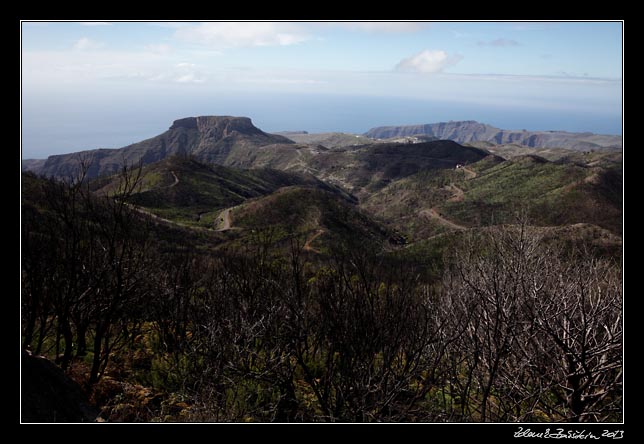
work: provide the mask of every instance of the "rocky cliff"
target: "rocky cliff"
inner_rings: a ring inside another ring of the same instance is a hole
[[[285,137],[266,133],[254,126],[248,117],[217,116],[201,116],[185,118],[174,121],[168,130],[161,135],[118,149],[97,149],[68,154],[50,156],[44,163],[24,162],[22,167],[47,176],[63,177],[74,176],[78,171],[80,161],[85,160],[90,164],[86,175],[91,178],[117,172],[125,163],[129,165],[138,163],[149,164],[173,155],[191,155],[202,162],[226,164],[229,156],[236,150],[250,150],[273,144],[292,144],[293,142]]]
[[[459,143],[482,142],[490,142],[496,144],[504,144],[513,143],[534,148],[565,148],[583,151],[606,148],[621,149],[622,145],[622,136],[604,135],[599,135],[591,133],[574,133],[562,131],[518,131],[501,129],[474,121],[450,121],[438,123],[419,125],[377,127],[366,132],[365,136],[377,139],[383,139],[424,135],[432,136],[442,139],[455,141]]]

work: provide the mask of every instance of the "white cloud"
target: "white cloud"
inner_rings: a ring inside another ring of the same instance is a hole
[[[417,54],[402,60],[396,65],[395,70],[405,72],[428,73],[435,73],[440,72],[445,68],[454,64],[461,60],[462,56],[454,56],[450,57],[444,50],[424,50]]]
[[[23,51],[23,81],[25,85],[42,90],[58,90],[69,85],[84,86],[96,89],[109,88],[126,88],[146,82],[169,85],[174,84],[177,88],[181,85],[211,83],[213,77],[212,68],[188,59],[177,59],[171,54],[167,55],[155,53],[143,49],[124,51],[112,50],[108,48],[98,51],[89,50],[43,51]],[[85,42],[79,48],[87,49],[94,46]]]
[[[170,53],[172,51],[172,47],[170,45],[164,44],[150,44],[144,46],[144,50],[145,50],[151,53],[163,55]]]
[[[259,46],[283,46],[296,44],[307,40],[309,37],[298,24],[290,23],[255,22],[209,22],[178,28],[175,32],[175,37],[183,41],[201,44],[216,48],[246,47]]]
[[[201,77],[194,73],[189,73],[181,75],[174,79],[175,82],[180,83],[197,83],[197,84],[205,82],[205,78]]]
[[[207,80],[202,74],[197,71],[198,65],[193,63],[187,62],[180,62],[175,65],[175,70],[170,76],[171,80],[177,83],[193,83],[198,84],[203,83]]]
[[[115,51],[107,49],[103,49],[99,51],[87,50],[46,51],[23,51],[23,80],[32,85],[40,85],[55,90],[60,84],[72,84],[82,82],[96,82],[105,79],[132,78],[132,79],[150,77],[160,72],[167,70],[169,62],[166,58],[145,51]],[[80,48],[89,48],[86,44]]]
[[[431,26],[431,23],[425,22],[341,22],[333,24],[336,26],[351,30],[365,32],[371,32],[375,33],[379,32],[390,33],[407,33],[416,32]]]
[[[80,25],[83,26],[91,27],[102,26],[110,26],[114,23],[106,22],[80,22]]]
[[[89,50],[101,48],[105,45],[101,43],[90,39],[86,37],[82,37],[82,38],[75,42],[73,46],[74,50]]]

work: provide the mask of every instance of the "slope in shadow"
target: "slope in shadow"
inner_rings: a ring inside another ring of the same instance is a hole
[[[23,351],[21,372],[22,380],[21,394],[22,392],[21,417],[22,422],[93,422],[98,415],[98,411],[90,405],[80,386],[70,378],[56,365],[44,358],[33,356]]]

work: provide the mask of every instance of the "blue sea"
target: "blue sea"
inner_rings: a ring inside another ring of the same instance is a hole
[[[454,120],[474,120],[504,129],[521,130],[558,130],[604,134],[622,134],[622,109],[599,111],[568,111],[561,109],[535,109],[395,98],[334,96],[330,95],[221,94],[210,96],[185,98],[179,97],[154,99],[124,106],[117,99],[112,103],[67,103],[59,101],[23,101],[22,126],[22,158],[45,158],[50,155],[99,148],[119,148],[158,135],[167,129],[176,118],[201,115],[230,115],[250,117],[256,126],[267,132],[290,131],[363,133],[375,126],[420,124]]]

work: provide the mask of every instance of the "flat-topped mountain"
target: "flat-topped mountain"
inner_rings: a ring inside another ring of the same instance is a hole
[[[460,143],[483,142],[490,142],[496,144],[507,144],[512,143],[535,148],[565,148],[582,151],[588,151],[592,149],[622,149],[622,137],[613,135],[599,135],[587,132],[583,133],[574,133],[562,131],[524,131],[505,130],[474,121],[450,121],[437,123],[419,125],[387,126],[372,128],[364,134],[367,138],[382,139],[423,135],[431,136],[441,139],[452,140]]]
[[[239,150],[247,150],[273,144],[294,144],[291,140],[282,136],[265,133],[253,125],[251,119],[244,117],[220,116],[200,116],[176,120],[167,131],[155,137],[118,149],[97,149],[68,154],[51,156],[42,164],[31,162],[27,164],[32,171],[49,176],[62,177],[73,175],[78,171],[80,159],[86,159],[89,163],[87,174],[89,178],[115,173],[124,163],[133,164],[140,161],[144,164],[149,164],[173,155],[189,154],[198,160],[209,163],[226,164],[229,156]]]

